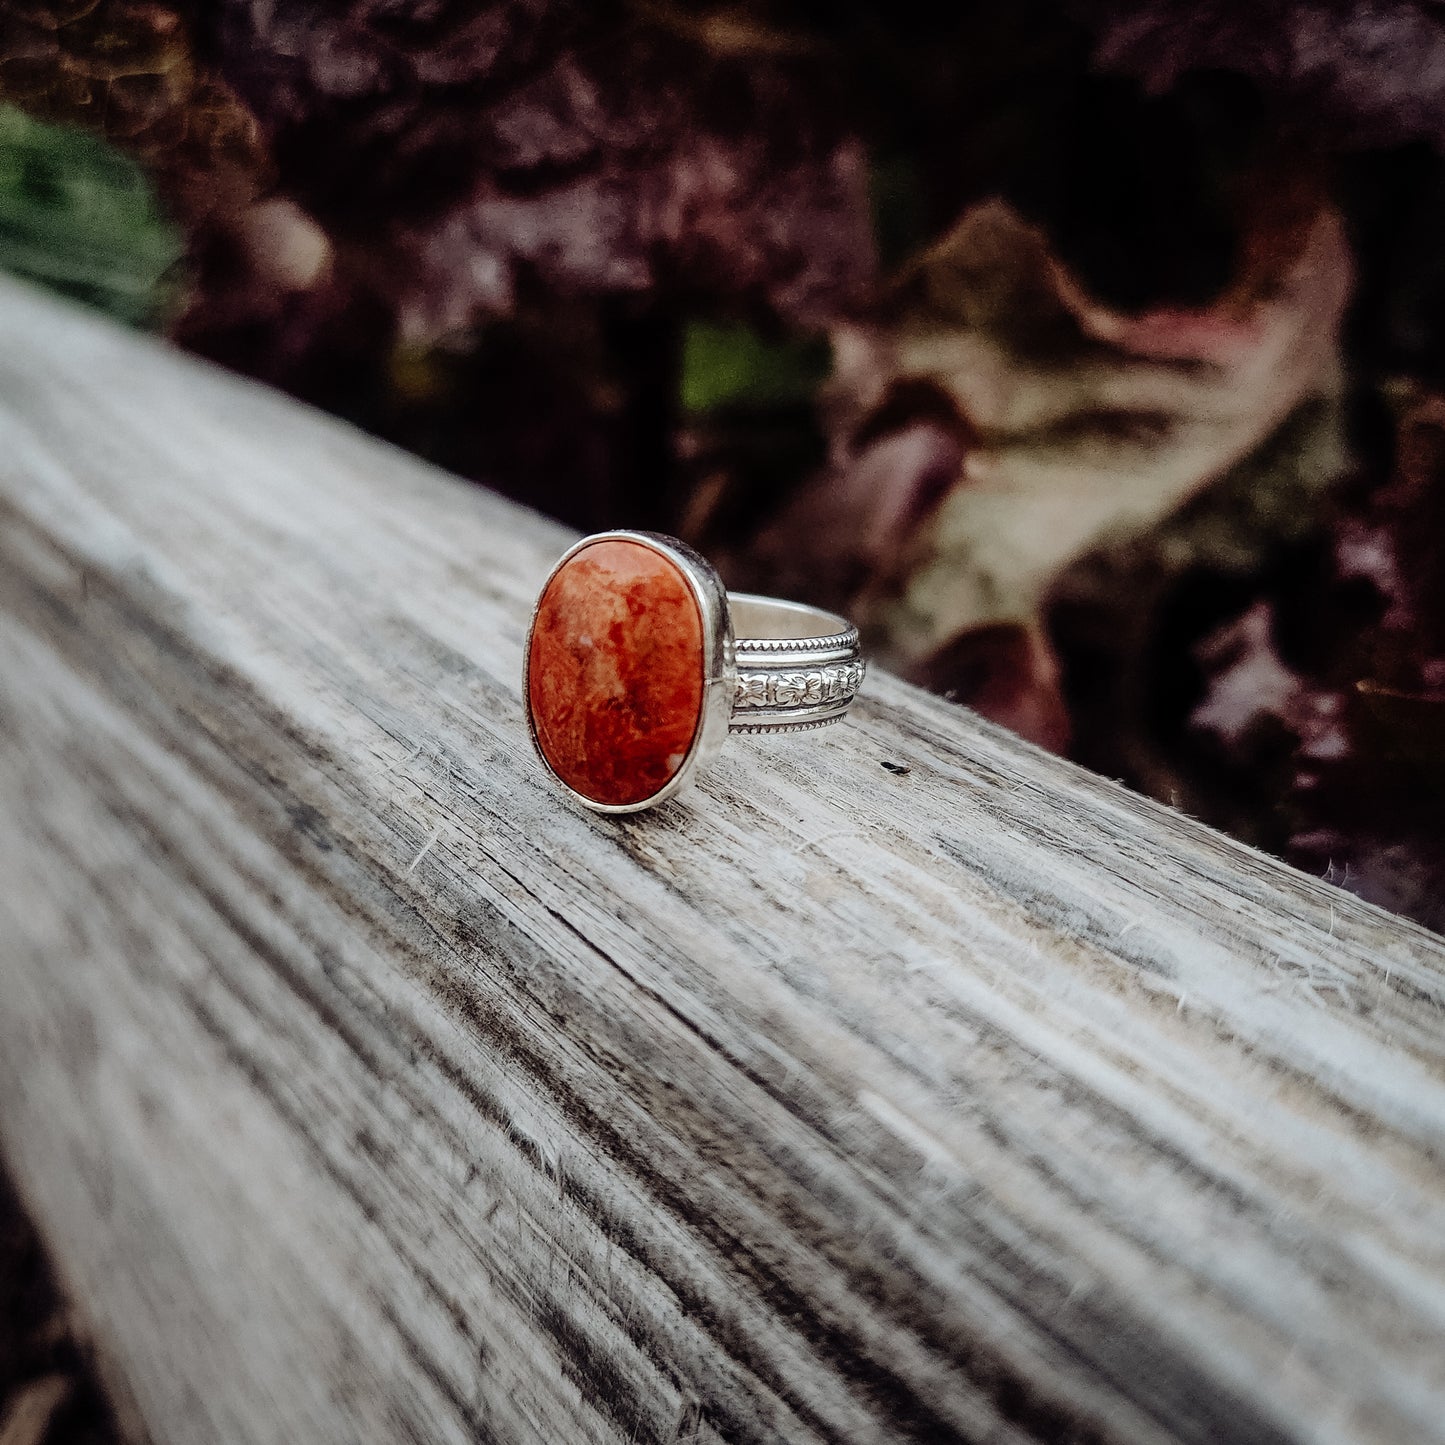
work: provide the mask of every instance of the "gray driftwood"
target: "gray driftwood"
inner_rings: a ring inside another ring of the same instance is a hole
[[[519,701],[520,650],[533,590],[568,539],[560,528],[256,387],[6,284],[0,308],[0,1139],[135,1431],[159,1442],[1020,1441],[1445,1441],[1445,948],[1438,940],[883,676],[871,677],[853,721],[821,734],[735,741],[702,787],[657,814],[606,820],[560,802],[527,750]]]

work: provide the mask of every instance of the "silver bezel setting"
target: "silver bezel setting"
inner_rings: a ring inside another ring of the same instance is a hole
[[[736,680],[735,650],[726,589],[713,566],[677,539],[646,531],[621,529],[592,534],[579,540],[560,557],[540,587],[529,620],[523,658],[523,704],[533,749],[556,784],[581,805],[603,814],[624,814],[646,810],[670,799],[691,781],[698,768],[715,756],[728,734]],[[557,574],[573,557],[590,546],[605,541],[623,541],[641,544],[661,554],[684,574],[698,607],[703,636],[703,695],[698,723],[689,749],[681,765],[664,786],[646,799],[626,804],[604,804],[581,794],[556,773],[542,750],[531,705],[530,664],[533,634],[542,599]]]

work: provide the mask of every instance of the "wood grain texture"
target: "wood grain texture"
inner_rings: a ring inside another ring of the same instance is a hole
[[[871,676],[851,722],[820,734],[734,740],[702,786],[656,813],[604,819],[560,802],[526,747],[519,695],[524,622],[538,583],[568,540],[559,528],[277,397],[5,283],[0,306],[0,1140],[138,1433],[160,1442],[1279,1441],[1445,1441],[1445,949],[1440,941],[881,675]]]

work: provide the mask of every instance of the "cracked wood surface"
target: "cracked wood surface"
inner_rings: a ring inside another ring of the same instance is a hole
[[[538,583],[569,539],[562,529],[274,395],[4,282],[0,329],[0,1140],[135,1435],[160,1442],[1198,1441],[1445,1441],[1445,948],[1439,940],[886,677],[871,675],[851,721],[823,734],[733,740],[702,785],[656,814],[603,819],[562,802],[527,749],[518,692],[525,621]]]

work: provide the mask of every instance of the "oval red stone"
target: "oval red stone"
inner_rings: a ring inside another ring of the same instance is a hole
[[[702,720],[706,665],[702,617],[695,595],[680,567],[662,552],[637,540],[607,539],[588,544],[568,559],[550,579],[539,602],[529,643],[527,700],[538,745],[548,765],[568,786],[594,802],[615,806],[641,803],[654,796],[676,775],[690,752]]]

